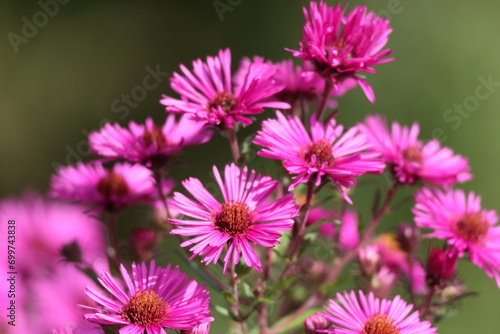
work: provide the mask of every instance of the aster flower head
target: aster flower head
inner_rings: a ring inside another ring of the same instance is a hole
[[[61,266],[77,263],[83,268],[97,270],[107,269],[106,241],[105,230],[102,222],[85,214],[86,207],[80,205],[64,203],[44,198],[38,194],[28,192],[20,198],[8,198],[0,201],[0,219],[6,222],[14,217],[18,225],[24,227],[17,230],[16,257],[17,261],[16,265],[17,271],[28,277],[38,278],[42,276],[52,275]],[[0,232],[0,243],[6,244],[8,239],[2,240]]]
[[[498,220],[496,210],[485,210],[481,208],[481,197],[471,192],[467,194],[462,190],[447,189],[445,190],[424,188],[415,194],[416,203],[413,209],[417,226],[434,230],[432,232],[423,236],[446,240],[449,245],[457,252],[460,258],[468,251],[471,262],[484,270],[487,275],[495,279],[500,288],[500,226],[495,226]]]
[[[134,165],[126,163],[117,163],[111,169],[107,169],[99,162],[94,162],[89,164],[79,163],[75,166],[67,166],[59,168],[58,172],[51,177],[51,186],[50,193],[52,197],[72,201],[79,201],[96,205],[101,209],[118,209],[128,205],[143,203],[149,203],[155,199],[157,193],[152,173],[149,169],[138,164]]]
[[[301,183],[306,183],[312,178],[315,185],[319,185],[323,180],[323,176],[328,176],[349,203],[353,203],[343,189],[350,189],[351,185],[356,184],[355,178],[366,173],[382,173],[385,166],[382,160],[376,158],[377,154],[362,152],[370,147],[364,137],[355,126],[343,134],[344,127],[337,124],[334,118],[324,123],[317,120],[315,114],[310,117],[310,132],[308,132],[298,116],[290,116],[286,117],[278,110],[276,119],[267,119],[262,124],[262,129],[257,134],[253,143],[265,147],[257,154],[266,158],[283,160],[283,164],[290,174],[294,174],[289,190],[293,190]]]
[[[104,272],[98,281],[115,297],[111,298],[99,290],[91,287],[86,287],[85,292],[89,297],[100,305],[99,307],[85,307],[93,312],[85,315],[85,319],[91,322],[106,325],[124,325],[119,331],[120,334],[141,334],[145,332],[149,334],[166,333],[163,328],[186,330],[205,322],[210,322],[214,320],[210,315],[209,304],[210,297],[208,291],[194,280],[187,280],[187,275],[180,272],[178,267],[171,269],[170,263],[164,268],[157,266],[152,260],[148,269],[145,263],[137,265],[132,263],[132,278],[123,265],[119,266],[126,288],[124,289],[121,283],[108,272]]]
[[[418,139],[419,131],[419,125],[415,122],[411,127],[403,126],[394,122],[390,131],[385,119],[379,115],[373,115],[366,118],[364,123],[358,125],[371,145],[373,151],[381,154],[386,163],[392,165],[392,171],[396,179],[402,183],[412,184],[420,180],[435,185],[449,185],[470,180],[472,177],[468,160],[460,155],[455,155],[451,148],[441,146],[438,140],[434,139],[425,144]]]
[[[273,65],[265,62],[263,58],[257,56],[248,64],[243,64],[245,72],[240,72],[238,82],[233,84],[234,79],[231,74],[231,54],[229,49],[219,51],[218,55],[214,57],[208,56],[205,63],[200,59],[194,60],[192,72],[181,64],[182,74],[175,73],[171,79],[171,88],[181,96],[180,100],[164,95],[160,102],[165,105],[168,112],[182,113],[189,114],[191,119],[205,123],[218,125],[223,128],[232,128],[237,122],[247,125],[252,124],[252,119],[246,116],[262,113],[264,107],[286,109],[290,107],[287,103],[271,101],[267,99],[283,89],[283,85],[277,83],[274,77],[276,69]]]
[[[332,81],[335,88],[346,78],[352,78],[359,84],[370,101],[374,102],[375,97],[371,86],[359,76],[359,72],[376,73],[372,66],[392,61],[394,59],[382,59],[391,53],[390,49],[382,50],[388,40],[388,36],[392,31],[387,20],[376,16],[371,12],[367,13],[365,5],[356,7],[350,12],[345,14],[346,7],[341,8],[339,3],[334,7],[330,7],[323,1],[317,2],[311,1],[309,11],[305,7],[303,10],[306,22],[303,31],[303,37],[300,43],[300,50],[290,50],[294,56],[313,63],[317,72],[325,78]]]
[[[206,142],[211,138],[212,132],[201,123],[190,120],[188,116],[182,116],[177,122],[175,115],[168,115],[165,123],[161,126],[156,125],[151,118],[147,118],[144,124],[138,124],[134,122],[130,122],[128,128],[124,128],[117,124],[111,124],[107,123],[99,132],[94,132],[89,135],[89,142],[93,152],[103,157],[115,159],[124,159],[134,162],[140,162],[145,164],[149,167],[156,164],[161,163],[170,156],[180,153],[182,149],[187,146],[199,144]]]
[[[262,264],[252,245],[255,244],[266,247],[273,247],[279,243],[278,239],[281,235],[280,231],[289,231],[294,223],[293,218],[298,215],[298,208],[294,201],[292,194],[288,194],[274,201],[269,198],[279,184],[269,177],[256,174],[253,170],[249,173],[247,167],[241,169],[234,164],[225,166],[224,180],[215,166],[213,168],[214,175],[222,193],[223,204],[216,200],[213,195],[208,192],[198,179],[192,177],[182,182],[186,189],[196,200],[191,199],[180,193],[175,193],[170,205],[173,209],[184,215],[195,219],[171,219],[172,223],[178,226],[170,233],[195,237],[181,244],[182,247],[190,246],[194,256],[199,255],[204,256],[202,262],[216,264],[227,244],[227,252],[224,258],[224,273],[226,273],[230,263],[238,264],[242,255],[246,265],[261,271]]]
[[[344,292],[344,294],[337,293],[338,302],[329,299],[329,306],[325,306],[326,311],[323,315],[327,320],[333,323],[333,329],[318,331],[324,333],[347,334],[429,334],[436,333],[436,329],[432,327],[430,322],[426,321],[419,321],[419,311],[412,312],[413,305],[408,305],[398,295],[391,300],[375,298],[372,292],[367,296],[360,290],[357,295],[353,290],[350,293]]]

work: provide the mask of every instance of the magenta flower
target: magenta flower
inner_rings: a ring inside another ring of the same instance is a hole
[[[471,262],[484,270],[487,275],[495,279],[500,288],[500,226],[495,226],[498,220],[498,216],[494,210],[485,211],[481,207],[481,197],[476,195],[472,192],[466,195],[463,190],[455,190],[451,189],[445,190],[424,188],[415,195],[416,204],[412,210],[415,215],[415,221],[418,227],[433,229],[432,233],[427,234],[426,237],[433,237],[446,240],[458,253],[458,257],[463,257],[465,252],[469,252]]]
[[[232,128],[237,121],[248,126],[253,120],[246,116],[262,113],[264,107],[271,108],[287,109],[290,107],[287,103],[270,101],[268,98],[283,89],[283,85],[278,84],[273,77],[277,69],[271,64],[264,62],[263,58],[257,57],[249,65],[245,65],[245,73],[238,73],[243,78],[233,86],[231,72],[231,58],[230,49],[220,50],[217,57],[207,57],[206,63],[199,59],[193,61],[193,71],[188,70],[184,65],[180,66],[183,75],[175,73],[171,81],[171,88],[182,96],[180,100],[164,95],[160,102],[165,105],[167,111],[172,112],[189,114],[191,119],[217,125],[226,128]]]
[[[344,294],[337,293],[338,302],[329,299],[329,306],[325,306],[326,311],[323,315],[327,320],[333,323],[333,329],[329,330],[322,330],[319,332],[341,334],[366,334],[370,333],[399,334],[431,334],[436,333],[436,329],[432,327],[430,321],[419,321],[419,311],[412,312],[413,305],[408,305],[398,295],[391,300],[375,298],[371,292],[368,296],[364,295],[362,291],[358,292],[359,300],[354,291],[349,292],[351,293],[344,292]]]
[[[258,132],[253,142],[264,147],[258,154],[267,158],[283,160],[283,164],[290,174],[295,174],[288,190],[293,190],[301,183],[309,182],[310,177],[314,179],[315,185],[319,185],[323,180],[323,176],[329,176],[332,181],[348,202],[352,204],[352,202],[343,189],[350,189],[350,185],[356,184],[355,178],[366,173],[383,173],[384,165],[381,159],[376,159],[377,154],[361,152],[370,147],[364,138],[355,126],[342,135],[343,129],[341,125],[336,126],[336,121],[332,118],[326,123],[317,120],[314,114],[310,119],[310,133],[307,132],[299,117],[295,116],[285,117],[281,112],[277,112],[278,119],[267,119],[262,124],[262,130]]]
[[[144,124],[138,124],[130,121],[128,129],[124,128],[117,124],[107,124],[98,132],[94,132],[89,135],[89,142],[93,152],[104,157],[116,159],[126,159],[132,162],[140,162],[145,164],[149,167],[153,164],[162,162],[172,155],[180,153],[183,148],[187,146],[199,144],[206,142],[211,138],[212,132],[202,125],[202,123],[193,121],[183,115],[177,123],[174,115],[169,115],[166,120],[165,124],[161,127],[153,123],[152,118],[147,118]]]
[[[19,199],[15,198],[3,199],[0,203],[0,219],[6,223],[11,219],[15,218],[16,223],[23,228],[17,229],[16,258],[17,271],[23,273],[23,277],[38,278],[42,276],[51,275],[65,262],[77,263],[84,268],[96,270],[103,270],[107,268],[108,261],[106,253],[106,234],[104,226],[100,221],[85,214],[86,207],[46,199],[35,193],[27,193]],[[0,232],[0,243],[7,245],[7,237],[2,241]]]
[[[275,77],[278,83],[284,83],[284,89],[275,95],[278,100],[290,103],[294,109],[298,109],[303,108],[308,109],[308,103],[317,103],[325,89],[325,80],[319,74],[315,72],[311,62],[304,62],[302,65],[294,66],[293,61],[288,59],[275,64],[277,68],[277,73]],[[346,79],[340,83],[329,93],[329,97],[327,101],[326,107],[332,109],[337,106],[336,98],[343,96],[347,91],[353,88],[357,85],[356,81],[352,79]]]
[[[366,135],[367,139],[372,145],[372,150],[381,154],[386,163],[392,165],[392,171],[396,178],[399,182],[412,184],[420,180],[426,182],[437,185],[449,185],[458,182],[464,182],[471,179],[470,167],[467,159],[459,155],[454,155],[453,151],[447,147],[441,147],[439,141],[435,139],[425,144],[418,139],[419,130],[419,126],[416,122],[410,128],[394,122],[390,131],[385,120],[381,115],[374,115],[366,118],[364,123],[359,125],[362,132]]]
[[[249,175],[246,167],[241,170],[234,164],[226,165],[223,181],[215,165],[212,169],[223,196],[224,202],[220,203],[206,190],[198,179],[192,177],[182,182],[186,189],[197,201],[193,200],[179,193],[174,193],[174,197],[171,203],[172,208],[183,214],[195,220],[177,219],[171,219],[172,223],[178,226],[170,233],[195,237],[181,244],[182,247],[194,245],[190,250],[196,255],[204,256],[202,262],[216,264],[227,245],[227,253],[224,259],[224,275],[230,263],[237,264],[240,260],[240,253],[247,265],[261,271],[261,262],[251,243],[267,247],[273,247],[280,242],[276,239],[282,236],[279,231],[287,231],[291,229],[294,222],[293,218],[298,216],[298,209],[294,201],[292,194],[288,194],[272,202],[269,198],[279,184],[267,176],[261,176],[252,170]]]
[[[157,267],[153,259],[148,269],[145,263],[138,265],[132,263],[132,279],[122,264],[120,270],[127,289],[122,289],[122,284],[108,272],[103,272],[99,281],[115,298],[110,298],[97,289],[89,287],[85,289],[86,295],[99,304],[99,308],[82,306],[94,312],[85,314],[85,319],[91,322],[106,325],[125,325],[119,330],[119,334],[141,334],[145,331],[149,334],[155,334],[166,333],[163,328],[187,330],[205,322],[210,322],[214,320],[210,315],[209,304],[210,297],[208,291],[194,280],[187,281],[187,275],[180,272],[177,266],[172,270],[169,263],[166,268]]]
[[[378,17],[373,13],[367,13],[365,5],[356,7],[344,17],[345,7],[341,8],[339,4],[332,8],[322,1],[318,4],[311,0],[309,13],[305,7],[303,10],[306,22],[303,31],[303,36],[299,51],[290,50],[294,56],[313,63],[318,73],[326,79],[332,80],[334,88],[347,78],[352,78],[360,85],[369,100],[373,103],[375,98],[372,88],[366,81],[359,76],[358,72],[376,73],[372,66],[392,61],[394,59],[382,59],[391,53],[390,49],[381,50],[388,41],[388,35],[392,32],[388,20]]]
[[[80,201],[95,204],[102,209],[118,209],[128,205],[152,202],[156,197],[157,192],[152,173],[149,169],[140,165],[132,165],[125,163],[118,163],[114,165],[112,169],[106,169],[100,162],[95,162],[90,164],[78,163],[76,167],[72,166],[61,167],[56,174],[51,177],[51,188],[50,193],[52,197],[74,201]]]

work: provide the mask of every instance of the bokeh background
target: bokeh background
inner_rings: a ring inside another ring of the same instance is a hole
[[[219,0],[230,8],[221,14],[215,9],[213,0],[167,1],[70,1],[60,5],[57,12],[19,44],[13,45],[14,34],[22,36],[26,20],[31,22],[42,9],[37,1],[4,0],[0,4],[0,154],[0,197],[18,195],[29,188],[44,192],[48,189],[49,177],[55,166],[90,159],[85,135],[109,121],[125,124],[132,120],[142,122],[147,115],[161,121],[164,117],[163,108],[158,102],[162,93],[171,93],[166,76],[159,76],[159,86],[148,91],[143,100],[134,102],[128,108],[120,99],[142,83],[150,68],[166,73],[177,71],[179,63],[190,64],[193,59],[215,54],[219,48],[230,47],[235,61],[244,56],[260,55],[275,61],[292,57],[284,48],[297,48],[303,23],[301,7],[308,2],[292,0]],[[474,1],[458,0],[370,0],[367,8],[391,19],[393,30],[389,44],[397,61],[377,67],[379,73],[367,76],[376,93],[377,103],[370,104],[359,89],[355,89],[340,100],[340,121],[351,126],[370,113],[379,113],[405,124],[417,121],[421,124],[423,139],[437,137],[446,145],[469,158],[475,178],[460,187],[482,194],[484,207],[499,210],[500,102],[500,2],[493,0]],[[461,274],[471,290],[479,292],[479,297],[467,298],[457,316],[439,323],[439,333],[500,333],[500,289],[477,267],[465,264],[460,267]],[[222,164],[230,159],[227,143],[219,139],[205,146],[189,148],[183,156],[188,165],[172,174],[180,179],[189,175],[206,176],[212,164]],[[408,210],[395,219],[408,220],[411,216]],[[453,107],[465,104],[462,114],[453,111]],[[350,1],[349,9],[364,2]],[[485,87],[484,80],[499,83]],[[478,90],[488,97],[475,98]]]

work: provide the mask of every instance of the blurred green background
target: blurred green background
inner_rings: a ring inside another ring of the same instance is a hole
[[[222,47],[232,48],[234,64],[243,56],[260,55],[275,61],[292,56],[284,48],[298,48],[303,21],[301,7],[308,2],[289,0],[219,0],[230,8],[221,14],[214,8],[214,1],[71,1],[60,5],[56,13],[45,21],[38,2],[9,0],[0,3],[0,33],[3,37],[0,46],[0,110],[1,196],[17,195],[29,187],[45,192],[54,166],[89,159],[86,135],[108,121],[126,124],[132,120],[140,122],[149,115],[160,121],[164,116],[163,108],[158,102],[162,93],[171,93],[166,76],[158,76],[160,84],[126,109],[120,99],[142,83],[150,68],[169,73],[178,70],[179,62],[188,65],[196,58],[213,55]],[[367,76],[375,91],[377,102],[373,105],[368,102],[359,88],[349,92],[340,102],[340,121],[352,126],[369,113],[379,113],[402,123],[421,122],[421,138],[439,137],[443,143],[469,158],[475,178],[461,187],[482,194],[484,208],[500,209],[498,200],[500,141],[500,26],[498,1],[371,0],[367,5],[369,9],[391,19],[393,31],[389,44],[397,61],[377,67],[378,74]],[[500,292],[495,283],[476,267],[465,264],[460,269],[463,277],[469,287],[481,295],[465,301],[458,315],[439,324],[439,333],[500,333]],[[223,164],[230,159],[227,142],[217,139],[207,145],[188,149],[184,157],[191,167],[173,173],[179,177],[207,175],[211,164]],[[22,27],[34,20],[40,26],[34,31]],[[452,109],[465,103],[461,114]],[[400,219],[411,219],[410,212],[404,212]],[[364,2],[350,1],[349,9]],[[483,80],[499,84],[485,86]]]

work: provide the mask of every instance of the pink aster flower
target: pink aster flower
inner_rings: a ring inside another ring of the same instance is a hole
[[[350,185],[356,184],[355,178],[366,173],[382,173],[385,166],[382,160],[375,158],[377,154],[362,152],[370,147],[364,137],[355,126],[343,134],[343,126],[337,125],[334,117],[324,123],[316,119],[314,114],[310,119],[310,133],[308,133],[298,116],[291,116],[285,117],[281,112],[277,112],[278,119],[267,119],[262,124],[262,130],[258,132],[253,142],[265,147],[257,154],[267,158],[284,160],[283,164],[290,174],[295,174],[289,190],[295,189],[301,183],[308,182],[311,177],[318,186],[323,180],[323,176],[329,176],[346,200],[352,204],[344,189],[350,189]]]
[[[455,155],[451,148],[441,146],[438,140],[434,139],[425,144],[418,139],[419,130],[419,126],[416,122],[410,128],[394,122],[390,131],[385,120],[381,115],[373,115],[366,118],[364,123],[359,125],[360,129],[366,136],[368,141],[371,143],[373,151],[381,153],[385,162],[392,165],[392,171],[398,181],[402,183],[407,183],[411,184],[420,180],[426,182],[437,185],[449,185],[458,182],[464,182],[471,179],[470,168],[468,160],[460,155]]]
[[[186,189],[195,199],[195,201],[179,193],[174,193],[174,197],[171,203],[172,208],[181,214],[194,218],[193,220],[179,219],[171,219],[172,223],[178,226],[170,233],[195,237],[181,244],[182,247],[194,245],[190,250],[196,255],[204,256],[202,262],[216,264],[227,245],[227,253],[224,259],[224,275],[230,263],[237,264],[240,260],[241,253],[246,264],[261,271],[262,264],[251,243],[267,247],[273,247],[279,243],[278,239],[281,235],[280,231],[289,231],[294,223],[293,218],[298,215],[298,209],[290,193],[272,202],[269,198],[278,185],[278,181],[273,181],[270,177],[257,174],[252,170],[249,174],[246,167],[241,170],[234,164],[225,166],[224,181],[214,165],[213,170],[214,174],[223,196],[224,202],[220,203],[206,190],[198,179],[192,177],[182,182]]]
[[[271,108],[287,109],[290,107],[287,103],[270,101],[269,97],[283,89],[283,85],[277,83],[274,77],[276,69],[273,65],[266,63],[262,57],[255,57],[251,64],[246,66],[245,73],[238,74],[243,78],[236,84],[231,83],[234,79],[231,75],[231,55],[229,49],[220,50],[216,57],[207,57],[206,62],[198,59],[193,62],[193,71],[188,70],[184,65],[180,66],[182,74],[175,73],[171,81],[171,88],[181,96],[181,100],[164,95],[160,102],[165,105],[167,111],[172,112],[189,114],[191,119],[217,125],[226,128],[232,128],[237,121],[245,125],[251,124],[252,120],[244,115],[252,115],[262,113],[264,107]]]
[[[346,78],[352,78],[360,85],[369,100],[373,103],[375,98],[372,88],[366,81],[359,76],[359,72],[376,73],[372,66],[392,61],[394,59],[382,59],[391,53],[390,49],[381,50],[388,41],[388,35],[392,32],[388,20],[378,17],[373,13],[366,13],[366,6],[358,6],[345,16],[345,7],[341,8],[339,4],[332,8],[322,1],[318,4],[312,0],[309,11],[305,7],[303,10],[306,22],[303,31],[303,36],[299,51],[290,50],[294,56],[313,63],[318,73],[325,78],[332,80],[335,88]]]
[[[80,162],[76,166],[68,166],[59,168],[58,172],[51,177],[51,188],[50,193],[52,197],[74,201],[80,201],[95,204],[101,208],[114,209],[118,209],[128,205],[151,202],[156,198],[157,190],[156,190],[152,172],[144,166],[125,163],[117,163],[111,169],[107,169],[99,162],[85,164]]]
[[[89,135],[89,142],[93,152],[104,157],[116,159],[126,159],[133,162],[139,162],[144,163],[149,167],[162,162],[172,155],[179,154],[184,147],[203,143],[208,141],[213,133],[201,123],[190,120],[187,116],[182,116],[177,122],[174,115],[169,115],[166,120],[163,126],[156,125],[151,118],[147,118],[144,124],[138,124],[134,122],[130,122],[128,128],[124,128],[117,124],[107,124],[98,132],[94,132]]]
[[[278,100],[290,103],[294,109],[299,109],[303,108],[308,109],[308,103],[317,103],[325,89],[325,79],[315,72],[311,62],[304,62],[302,65],[294,66],[293,61],[288,59],[275,64],[277,68],[277,73],[275,77],[278,83],[284,83],[284,89],[275,95]],[[357,85],[356,81],[352,79],[346,79],[340,83],[330,91],[328,100],[325,106],[332,109],[337,106],[336,98],[343,96],[349,90],[353,88]]]
[[[6,222],[10,219],[15,219],[17,225],[22,227],[17,230],[16,255],[18,272],[23,273],[23,277],[31,277],[36,279],[42,276],[52,275],[61,264],[68,262],[77,263],[84,268],[99,270],[104,270],[107,266],[108,261],[106,253],[106,233],[102,222],[85,214],[86,207],[46,199],[35,193],[26,193],[20,198],[11,198],[0,200],[0,219]],[[4,246],[7,242],[6,238],[0,241]]]
[[[415,215],[415,221],[418,227],[433,229],[432,233],[427,234],[426,237],[433,237],[446,240],[458,253],[458,257],[463,257],[465,252],[469,252],[471,262],[484,270],[487,275],[495,279],[500,288],[500,226],[495,226],[498,220],[498,216],[494,210],[482,210],[481,205],[481,197],[476,195],[472,192],[466,195],[463,190],[455,190],[451,189],[445,190],[424,188],[415,194],[416,204],[412,211]]]
[[[337,293],[338,302],[329,299],[329,306],[325,306],[326,311],[323,315],[327,320],[333,323],[333,329],[319,331],[324,333],[347,334],[385,333],[390,334],[431,334],[436,333],[436,329],[432,327],[430,321],[419,321],[419,311],[412,312],[413,305],[407,305],[405,301],[398,295],[391,300],[375,298],[371,292],[367,297],[362,291],[358,292],[359,299],[355,292],[351,291],[350,293],[344,292],[344,294]]]
[[[108,272],[104,272],[98,281],[115,297],[110,298],[99,290],[88,286],[85,291],[88,296],[101,306],[97,308],[91,307],[84,307],[94,312],[85,314],[86,320],[103,325],[124,325],[119,331],[120,334],[141,334],[145,331],[149,334],[167,333],[163,328],[186,330],[205,322],[210,322],[214,320],[210,315],[209,304],[210,297],[208,291],[194,280],[187,281],[187,275],[180,272],[177,266],[172,270],[169,263],[166,268],[157,267],[152,260],[148,269],[145,263],[138,265],[132,263],[132,278],[122,264],[120,270],[126,289]]]

